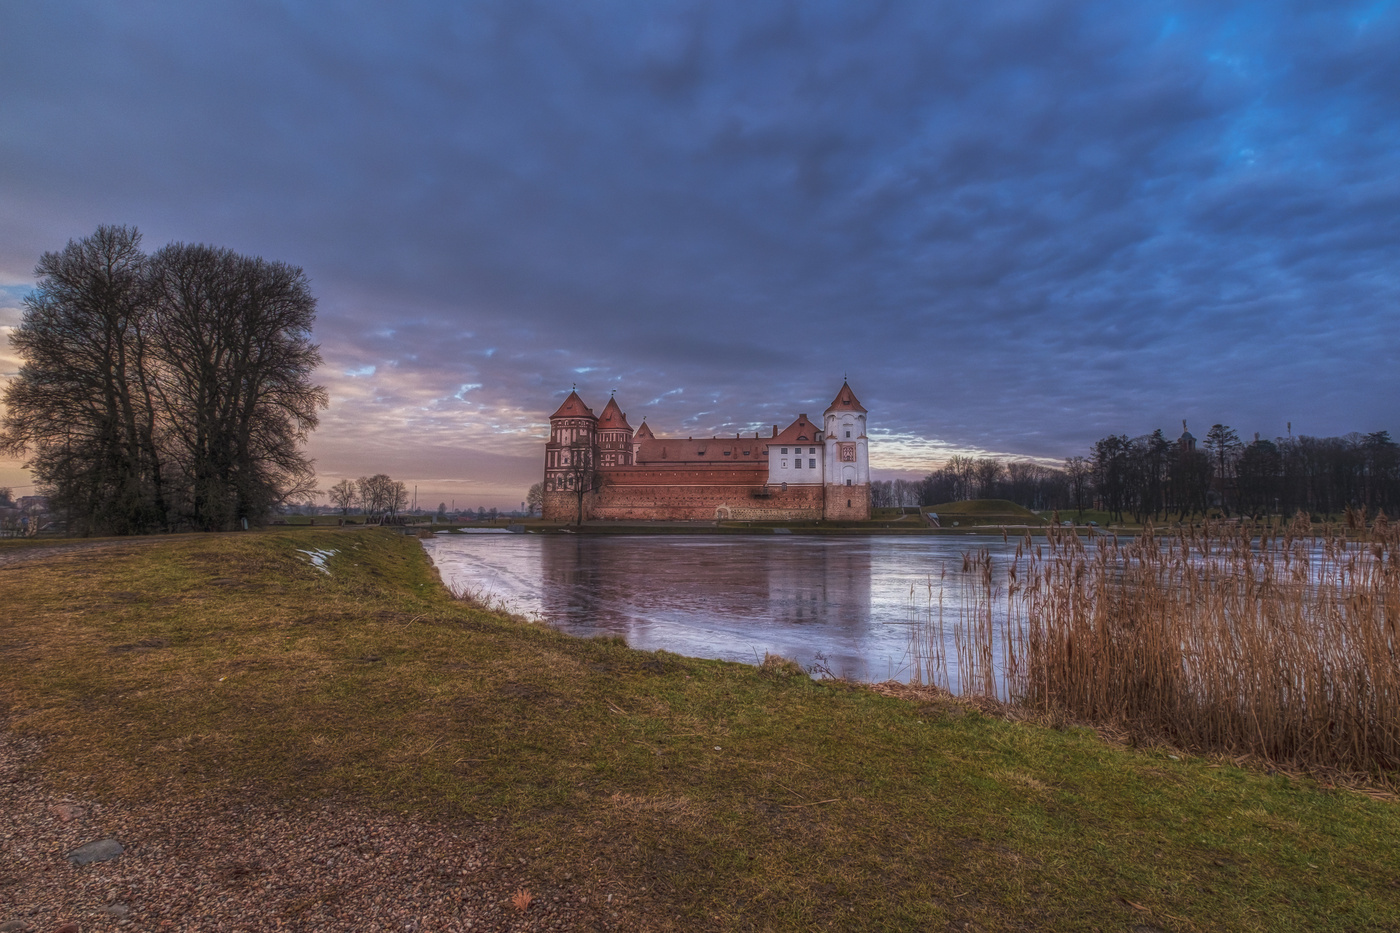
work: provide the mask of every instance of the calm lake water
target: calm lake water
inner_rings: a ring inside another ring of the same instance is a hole
[[[833,673],[867,681],[911,679],[910,622],[913,613],[942,598],[944,612],[957,614],[962,558],[965,551],[987,548],[997,563],[1007,563],[1017,546],[996,536],[823,538],[797,536],[616,536],[474,534],[438,536],[422,542],[445,582],[511,612],[540,619],[579,636],[619,634],[634,648],[756,664],[766,652],[783,655],[807,667],[820,659]]]

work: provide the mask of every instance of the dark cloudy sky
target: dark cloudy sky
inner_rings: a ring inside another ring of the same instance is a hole
[[[383,470],[418,486],[427,503],[513,505],[540,473],[546,418],[574,382],[597,411],[613,388],[634,426],[645,416],[659,434],[765,429],[826,407],[845,373],[870,412],[876,471],[925,470],[952,451],[1063,458],[1104,435],[1228,423],[1245,436],[1400,429],[1400,12],[1395,3],[915,2],[697,4],[649,2],[79,4],[0,2],[0,327],[14,325],[38,255],[107,222],[138,225],[152,250],[171,240],[210,242],[304,266],[320,300],[317,330],[333,402],[312,445],[324,487],[342,476]],[[28,483],[11,463],[0,482]],[[18,368],[6,345],[0,373]]]

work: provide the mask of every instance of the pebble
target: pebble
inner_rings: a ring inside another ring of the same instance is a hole
[[[115,839],[109,838],[86,843],[68,854],[67,858],[73,865],[77,866],[114,859],[122,854],[124,850],[121,844]]]
[[[75,804],[65,802],[53,805],[48,808],[49,812],[53,813],[60,821],[66,823],[74,819],[86,815],[86,809]]]

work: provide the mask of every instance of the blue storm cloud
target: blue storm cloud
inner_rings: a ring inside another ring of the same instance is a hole
[[[878,428],[938,446],[1053,457],[1077,453],[1102,434],[1224,422],[1266,435],[1400,429],[1400,251],[1400,13],[1394,4],[995,3],[556,3],[515,0],[462,5],[239,3],[183,6],[48,3],[6,11],[0,42],[0,284],[22,285],[38,254],[105,222],[137,223],[152,248],[172,239],[212,242],[304,265],[322,299],[319,328],[335,403],[316,441],[323,470],[364,473],[371,453],[407,474],[481,482],[507,500],[535,478],[543,420],[574,381],[598,411],[614,387],[633,421],[688,434],[753,429],[825,407],[847,371]],[[432,463],[412,462],[394,443],[369,453],[349,437],[410,428],[430,442]]]

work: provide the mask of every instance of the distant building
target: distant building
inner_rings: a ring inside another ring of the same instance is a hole
[[[867,412],[845,382],[818,424],[802,414],[782,432],[775,426],[771,437],[658,438],[644,421],[634,432],[614,398],[598,416],[573,391],[551,418],[551,434],[545,450],[544,518],[569,522],[577,516],[579,484],[584,484],[584,518],[622,520],[702,520],[735,519],[781,521],[824,519],[862,520],[870,517]]]
[[[1178,441],[1178,446],[1181,451],[1187,453],[1194,452],[1197,448],[1197,440],[1187,429],[1186,421],[1182,420],[1183,432]]]

